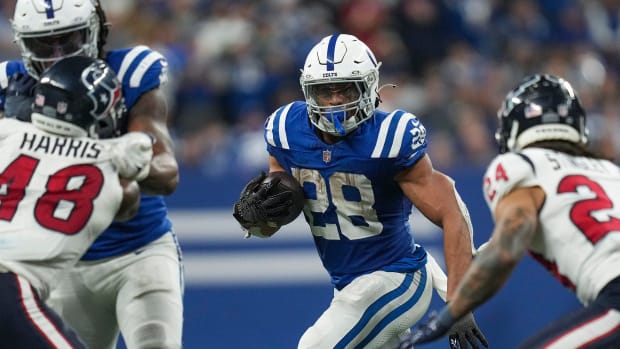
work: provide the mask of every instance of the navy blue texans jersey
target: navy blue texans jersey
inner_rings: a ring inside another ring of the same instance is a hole
[[[162,196],[156,196],[142,195],[139,211],[134,218],[125,222],[114,222],[92,245],[83,257],[82,260],[95,260],[130,252],[155,240],[171,230],[172,225],[167,216],[167,208]],[[114,70],[122,84],[122,91],[128,111],[133,107],[141,95],[165,83],[167,76],[167,62],[161,54],[142,45],[126,49],[112,50],[108,52],[105,59],[109,66]],[[5,92],[10,77],[17,72],[27,74],[22,60],[0,62],[0,110],[4,110]],[[124,118],[122,130],[125,134],[128,119]]]
[[[398,172],[412,166],[424,156],[427,145],[424,126],[414,115],[401,110],[388,113],[377,110],[374,115],[346,137],[333,145],[322,142],[308,119],[306,103],[297,101],[279,108],[266,121],[264,135],[269,153],[302,184],[306,199],[303,213],[314,237],[314,241],[323,265],[330,275],[332,284],[340,290],[357,276],[379,270],[401,272],[413,272],[426,264],[426,253],[423,248],[414,244],[409,221],[412,205],[394,178]]]

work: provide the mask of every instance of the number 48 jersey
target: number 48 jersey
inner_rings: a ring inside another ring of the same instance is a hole
[[[363,123],[351,133],[335,144],[327,144],[320,139],[309,122],[306,103],[297,101],[281,107],[269,117],[265,125],[265,137],[268,151],[285,169],[296,177],[303,187],[306,199],[304,213],[312,234],[323,265],[330,274],[332,283],[337,289],[341,289],[357,276],[379,270],[399,272],[412,272],[424,266],[426,254],[422,247],[414,247],[409,221],[412,205],[394,178],[398,172],[415,164],[426,152],[425,130],[420,121],[412,114],[399,110],[389,113],[377,110],[373,117]]]
[[[485,198],[493,215],[499,201],[513,189],[538,186],[545,191],[545,201],[539,214],[540,224],[529,250],[531,256],[545,267],[565,286],[574,291],[581,302],[587,306],[608,282],[620,275],[620,168],[608,161],[590,158],[573,156],[563,153],[540,148],[528,148],[519,153],[508,153],[500,155],[491,162],[484,177],[483,190]],[[600,265],[616,265],[616,268],[601,268]]]
[[[117,173],[107,155],[104,142],[86,138],[65,138],[43,132],[31,124],[12,119],[0,119],[0,209],[0,269],[8,270],[25,277],[44,300],[52,283],[60,278],[59,273],[75,264],[91,244],[115,217],[122,199],[122,190]]]

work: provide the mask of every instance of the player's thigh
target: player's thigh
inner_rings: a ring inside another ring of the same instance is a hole
[[[119,292],[116,307],[121,332],[128,348],[181,348],[183,315],[182,292],[182,273],[176,244],[169,234],[149,245],[139,254],[133,256],[133,261],[123,272],[126,278],[122,288]]]
[[[524,342],[518,347],[524,349],[534,349],[538,348],[555,349],[571,348],[598,349],[615,348],[619,347],[620,339],[620,310],[612,309],[594,304],[588,307],[577,310],[552,323]]]
[[[114,306],[116,302],[116,295],[113,284],[115,282],[114,273],[117,268],[102,261],[82,263],[72,269],[51,292],[47,302],[49,306],[59,313],[66,322],[73,327],[88,347],[94,349],[115,349],[118,336],[118,328]]]
[[[432,278],[424,269],[415,273],[405,274],[379,271],[359,277],[342,290],[336,292],[329,307],[319,318],[304,334],[300,340],[298,348],[329,348],[337,346],[350,347],[381,348],[400,334],[408,329],[424,315],[430,303],[432,292]]]

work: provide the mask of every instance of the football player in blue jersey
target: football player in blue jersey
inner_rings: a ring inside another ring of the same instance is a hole
[[[148,176],[139,183],[142,193],[140,209],[134,218],[126,222],[115,222],[96,240],[67,280],[51,292],[49,303],[79,334],[89,348],[116,349],[119,329],[128,348],[180,348],[182,344],[183,305],[182,300],[183,287],[180,249],[168,218],[163,196],[172,193],[178,184],[178,166],[174,156],[172,141],[166,126],[167,112],[166,100],[160,87],[166,80],[166,60],[161,54],[145,46],[105,51],[104,46],[109,26],[98,0],[17,0],[12,23],[16,41],[20,45],[22,60],[0,62],[0,109],[8,116],[24,120],[29,120],[28,110],[32,102],[32,86],[44,69],[63,57],[78,55],[103,58],[116,73],[122,84],[122,92],[128,111],[120,122],[121,133],[132,131],[146,131],[155,137],[154,154]],[[118,135],[110,132],[101,137],[113,137]],[[98,124],[102,130],[114,128]]]
[[[292,102],[277,109],[265,122],[265,138],[269,155],[269,172],[286,171],[294,175],[303,187],[305,196],[304,215],[312,233],[318,253],[335,289],[331,304],[313,325],[304,332],[297,348],[398,348],[400,337],[425,314],[431,300],[433,276],[426,250],[414,242],[415,226],[410,227],[409,220],[413,205],[431,221],[444,229],[444,255],[448,271],[448,301],[472,259],[472,231],[467,210],[456,190],[452,179],[434,169],[426,152],[427,145],[425,128],[417,117],[403,110],[389,112],[379,111],[379,68],[381,64],[365,44],[352,35],[334,34],[324,38],[308,53],[300,78],[305,100]],[[234,216],[251,236],[270,237],[279,227],[272,222],[287,211],[291,197],[272,190],[273,182],[261,182],[266,175],[262,174],[249,182],[234,206]],[[449,345],[454,348],[478,347],[478,341],[486,346],[486,340],[470,314],[451,328]]]

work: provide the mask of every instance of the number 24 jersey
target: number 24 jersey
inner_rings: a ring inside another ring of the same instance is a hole
[[[538,186],[544,190],[546,197],[542,208],[539,214],[540,224],[529,250],[531,256],[545,267],[565,286],[574,291],[582,303],[588,305],[608,282],[620,275],[620,168],[609,161],[573,156],[563,153],[540,148],[528,148],[519,153],[508,153],[500,155],[491,162],[484,177],[483,190],[485,198],[493,215],[500,199],[512,190],[518,188]],[[601,263],[618,266],[615,268],[600,268]]]

